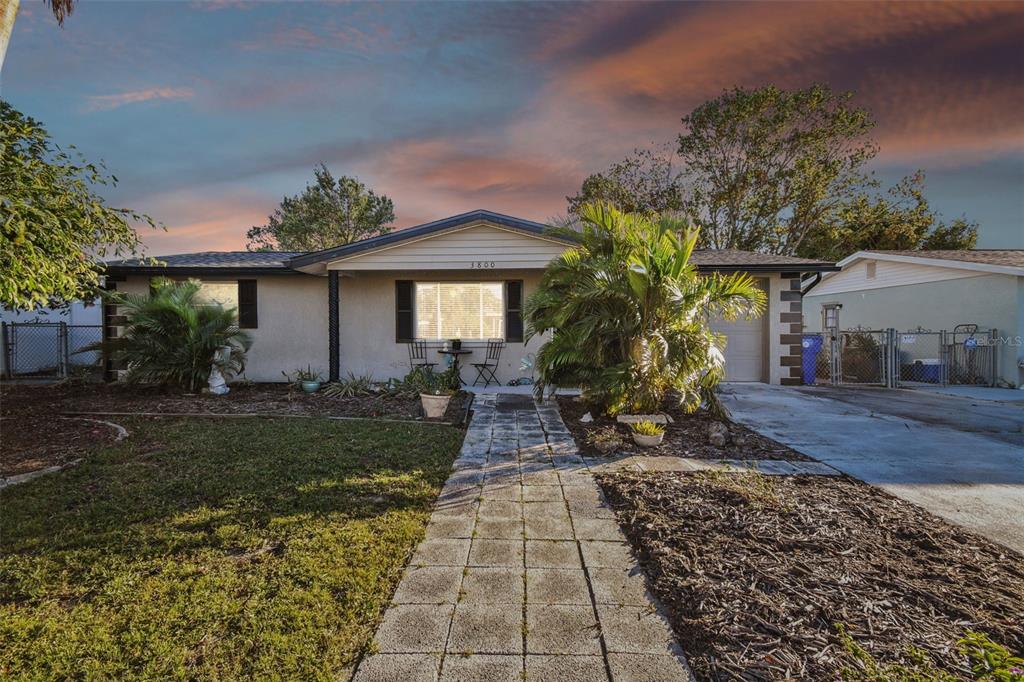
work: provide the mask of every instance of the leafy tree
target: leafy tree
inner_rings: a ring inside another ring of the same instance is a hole
[[[249,250],[316,251],[387,233],[392,229],[389,224],[395,219],[393,201],[386,196],[376,194],[355,178],[343,176],[336,180],[326,166],[322,164],[314,172],[315,182],[298,195],[284,198],[265,226],[253,226],[247,233]]]
[[[146,294],[110,292],[104,295],[110,302],[120,305],[127,318],[126,330],[121,336],[84,347],[81,352],[103,350],[115,361],[127,368],[126,378],[127,382],[175,386],[193,392],[207,384],[214,361],[225,375],[236,375],[243,371],[247,352],[252,344],[250,335],[237,327],[237,310],[216,304],[209,304],[199,299],[200,285],[199,281],[175,282],[163,278],[154,280],[152,291]],[[222,347],[231,347],[230,357],[225,363],[216,357]]]
[[[871,181],[863,168],[878,152],[868,135],[874,124],[868,111],[851,106],[852,93],[837,94],[821,84],[803,90],[785,91],[773,86],[752,90],[737,88],[701,105],[682,120],[687,130],[677,138],[688,192],[685,207],[702,228],[702,243],[713,248],[734,248],[780,254],[795,254],[806,237]]]
[[[0,101],[0,304],[10,308],[26,309],[94,295],[100,281],[102,259],[108,255],[126,256],[134,253],[141,245],[131,223],[142,222],[155,226],[151,218],[128,209],[111,207],[95,192],[95,185],[116,185],[117,177],[104,175],[103,167],[87,163],[72,145],[65,151],[52,143],[47,132],[39,122],[20,113],[5,101]]]
[[[974,248],[977,238],[977,224],[958,218],[947,224],[931,209],[924,193],[924,173],[920,171],[904,179],[888,191],[888,196],[873,196],[866,192],[860,193],[850,201],[837,207],[835,213],[805,239],[798,250],[798,255],[829,260],[839,260],[857,251],[887,249],[903,250],[968,249]]]
[[[712,389],[724,376],[722,349],[726,339],[709,328],[709,317],[718,314],[729,320],[762,313],[766,297],[750,276],[742,273],[701,275],[689,259],[700,232],[677,219],[622,212],[609,204],[597,203],[580,206],[581,233],[573,233],[580,243],[547,265],[538,290],[527,300],[526,313],[529,337],[549,329],[553,333],[537,352],[538,392],[555,385],[580,385],[587,398],[609,413],[656,411],[670,392],[676,394],[683,408],[692,411],[705,402],[717,413],[723,411]]]
[[[683,195],[678,173],[673,167],[671,155],[651,149],[635,149],[633,154],[621,162],[612,165],[606,172],[593,174],[586,178],[579,193],[568,198],[570,215],[576,215],[584,204],[600,201],[606,202],[627,213],[671,214],[681,211],[684,206]]]

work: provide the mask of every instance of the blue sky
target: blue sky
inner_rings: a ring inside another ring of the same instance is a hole
[[[671,142],[681,130],[679,119],[694,106],[734,85],[801,87],[817,81],[858,92],[857,102],[874,111],[881,150],[874,169],[889,184],[920,167],[928,171],[928,198],[948,219],[962,214],[981,223],[980,247],[1024,247],[1024,4],[880,4],[414,3],[82,2],[60,30],[39,0],[23,0],[0,82],[2,97],[45,123],[58,142],[76,144],[89,159],[102,159],[121,182],[108,199],[150,214],[168,230],[144,235],[154,254],[243,247],[246,229],[264,221],[283,195],[299,192],[321,160],[337,173],[354,175],[394,199],[400,227],[484,207],[540,221],[561,213],[584,177],[620,159],[635,147]]]

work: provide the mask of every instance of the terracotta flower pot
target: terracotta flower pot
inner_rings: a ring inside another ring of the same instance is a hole
[[[636,444],[642,447],[654,447],[661,444],[664,437],[664,433],[656,435],[645,435],[634,432],[632,436]]]
[[[423,408],[426,417],[432,419],[440,419],[445,415],[452,395],[438,395],[421,393],[420,395]]]

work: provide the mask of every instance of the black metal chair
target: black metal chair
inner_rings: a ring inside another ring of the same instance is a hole
[[[427,367],[432,371],[434,367],[437,363],[429,362],[427,358],[427,342],[423,339],[415,339],[407,343],[411,371],[417,367]]]
[[[495,374],[499,361],[501,353],[505,345],[505,340],[498,338],[493,338],[488,340],[484,362],[480,363],[472,363],[473,367],[477,369],[478,374],[473,384],[475,386],[482,377],[485,381],[485,387],[489,386],[492,381],[500,386],[500,381],[496,378]]]

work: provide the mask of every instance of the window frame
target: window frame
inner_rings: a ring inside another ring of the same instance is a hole
[[[411,280],[412,310],[412,331],[415,339],[422,339],[430,343],[440,343],[455,337],[444,337],[430,338],[418,336],[419,330],[418,320],[419,304],[419,297],[417,293],[417,287],[422,284],[449,285],[463,284],[484,285],[494,285],[500,288],[501,304],[501,311],[499,317],[501,327],[501,335],[488,337],[463,337],[459,340],[469,343],[485,343],[492,338],[501,338],[506,341],[508,332],[507,317],[508,309],[507,286],[508,280],[436,280],[417,280]],[[437,321],[440,334],[441,321],[439,316]],[[440,299],[440,288],[437,293]]]

